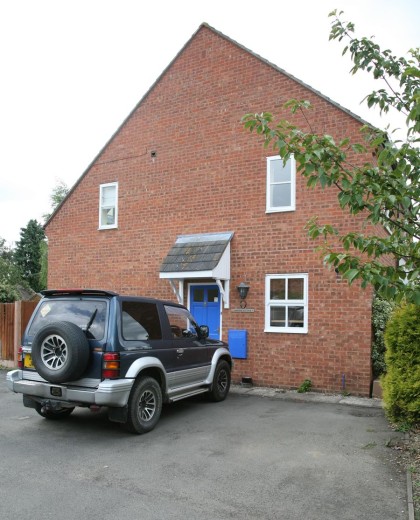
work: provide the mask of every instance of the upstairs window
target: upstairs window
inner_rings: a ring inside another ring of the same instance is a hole
[[[100,185],[99,219],[99,229],[103,229],[116,228],[118,224],[118,182]]]
[[[265,332],[296,333],[308,333],[308,274],[291,274],[289,275],[266,275],[266,301],[265,324]]]
[[[279,156],[267,157],[267,191],[266,212],[282,212],[295,210],[295,182],[296,170],[295,161],[293,157],[288,160],[284,166],[283,159]]]

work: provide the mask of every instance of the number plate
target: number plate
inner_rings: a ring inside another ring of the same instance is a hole
[[[24,355],[24,368],[33,369],[35,368],[32,362],[32,358],[30,354],[26,353]]]

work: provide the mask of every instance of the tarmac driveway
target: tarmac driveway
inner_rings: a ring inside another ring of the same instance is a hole
[[[376,520],[407,519],[405,474],[399,473],[392,461],[393,453],[386,445],[396,434],[389,429],[381,409],[339,404],[299,401],[232,392],[224,403],[209,403],[198,398],[165,406],[161,420],[154,431],[142,436],[129,435],[116,424],[108,422],[104,412],[93,414],[87,410],[78,410],[65,421],[45,421],[32,410],[23,408],[20,396],[12,394],[5,387],[5,372],[0,370],[0,448],[1,460],[0,483],[0,517],[37,520],[53,518],[61,520],[153,520],[171,519],[178,520],[276,519],[285,520]]]

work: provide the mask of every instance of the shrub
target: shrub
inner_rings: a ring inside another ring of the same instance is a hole
[[[383,395],[385,407],[388,417],[397,423],[404,422],[412,424],[420,423],[420,306],[409,304],[396,309],[388,322],[385,332],[385,338],[386,350],[385,359],[387,367],[387,372],[383,379]]]
[[[15,301],[20,298],[19,297],[17,292],[15,288],[8,284],[0,282],[0,302],[3,303],[10,303]]]
[[[378,295],[375,295],[372,308],[372,330],[373,334],[372,355],[372,365],[374,380],[386,372],[385,353],[385,348],[384,333],[386,325],[395,306],[395,304],[384,299]]]

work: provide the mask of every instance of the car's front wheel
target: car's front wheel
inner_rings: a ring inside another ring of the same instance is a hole
[[[217,364],[214,376],[212,386],[209,392],[209,396],[211,400],[216,402],[223,401],[226,397],[228,393],[230,388],[231,378],[231,369],[229,364],[226,360],[222,360]]]
[[[162,391],[157,381],[151,377],[144,377],[136,382],[131,392],[128,404],[128,410],[127,419],[125,426],[128,431],[139,434],[145,433],[151,431],[156,425],[160,417],[162,409]]]

